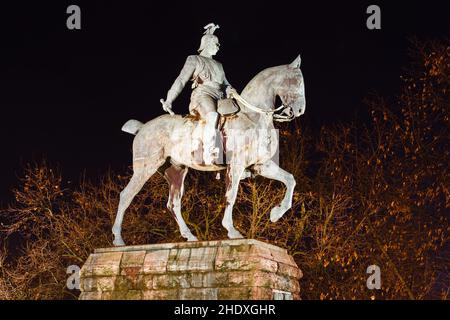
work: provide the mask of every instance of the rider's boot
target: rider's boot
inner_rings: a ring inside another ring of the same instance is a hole
[[[219,116],[217,112],[210,112],[205,116],[206,123],[203,134],[203,158],[205,165],[209,165],[213,164],[216,159],[218,159],[219,153],[219,148],[217,148],[215,144],[216,138],[216,130],[218,118]]]

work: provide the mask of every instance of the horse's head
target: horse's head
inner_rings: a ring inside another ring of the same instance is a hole
[[[299,55],[291,64],[278,66],[265,69],[256,75],[247,85],[241,93],[241,97],[237,99],[243,112],[251,115],[264,113],[272,115],[275,121],[289,121],[296,117],[298,117],[304,113],[306,105],[305,97],[303,76],[300,69],[301,59]],[[276,97],[280,98],[282,106],[275,108]],[[280,109],[284,109],[281,114],[273,114]]]
[[[303,76],[300,67],[301,63],[301,59],[300,54],[291,64],[284,66],[280,80],[278,85],[275,89],[275,93],[280,99],[283,105],[289,109],[288,111],[293,113],[294,117],[298,117],[304,113],[306,105],[304,86]]]

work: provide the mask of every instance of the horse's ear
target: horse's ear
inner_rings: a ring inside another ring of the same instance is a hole
[[[301,62],[301,57],[299,54],[297,57],[290,65],[291,68],[300,68]]]

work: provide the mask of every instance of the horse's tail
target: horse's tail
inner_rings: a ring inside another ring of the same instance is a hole
[[[136,135],[137,133],[143,125],[143,123],[137,120],[131,119],[126,122],[121,129],[123,131],[129,133],[133,135]]]

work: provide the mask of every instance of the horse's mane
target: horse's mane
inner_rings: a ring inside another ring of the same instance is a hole
[[[247,84],[242,92],[242,94],[246,94],[247,92],[248,91],[255,87],[254,84],[260,82],[265,81],[261,79],[266,79],[273,76],[273,75],[277,74],[281,71],[287,69],[287,65],[281,65],[277,66],[271,67],[264,69],[255,75]]]

